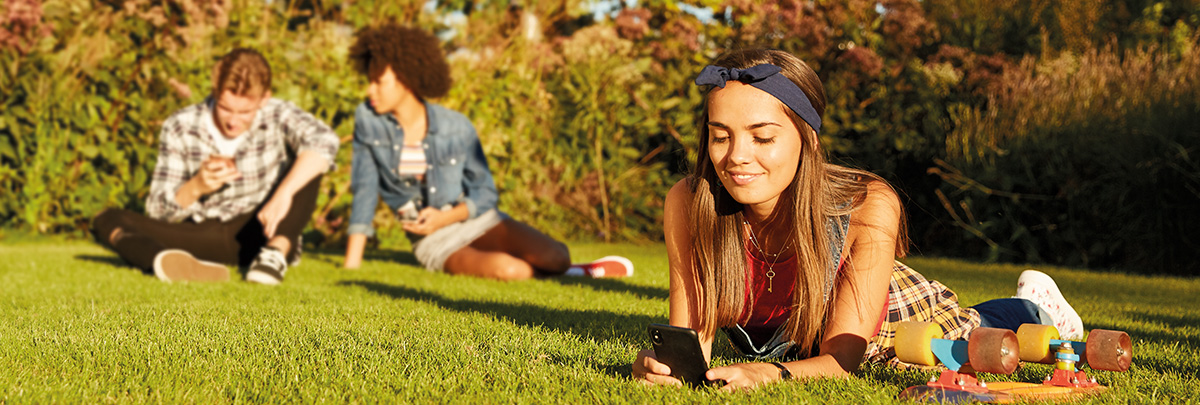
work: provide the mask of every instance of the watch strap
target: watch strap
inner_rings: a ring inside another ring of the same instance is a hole
[[[793,379],[793,376],[789,370],[785,366],[778,362],[769,363],[780,369],[780,378],[783,380],[789,380]]]

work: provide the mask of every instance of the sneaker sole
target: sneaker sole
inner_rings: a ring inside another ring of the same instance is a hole
[[[167,250],[156,256],[153,267],[156,277],[165,282],[225,282],[229,280],[229,270],[224,265],[200,260],[183,250]]]
[[[250,270],[246,276],[246,281],[266,285],[278,285],[283,281],[267,272],[256,270]]]

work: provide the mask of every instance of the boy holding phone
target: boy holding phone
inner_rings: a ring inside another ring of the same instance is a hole
[[[159,154],[144,215],[120,209],[107,209],[93,220],[93,234],[100,243],[116,251],[127,263],[152,272],[163,281],[228,281],[228,265],[248,266],[247,281],[271,285],[281,283],[290,262],[298,260],[300,234],[314,212],[321,175],[332,167],[339,141],[335,133],[324,123],[290,103],[270,97],[270,66],[258,51],[242,48],[225,55],[214,69],[213,92],[204,102],[179,110],[164,122],[160,137]]]

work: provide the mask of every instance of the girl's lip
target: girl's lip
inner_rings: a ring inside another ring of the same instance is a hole
[[[762,174],[754,174],[738,173],[728,172],[729,177],[735,184],[739,185],[745,185],[750,183],[757,179]]]

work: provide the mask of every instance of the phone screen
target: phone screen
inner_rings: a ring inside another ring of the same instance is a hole
[[[652,324],[647,328],[658,360],[669,367],[673,376],[694,387],[709,383],[704,376],[708,369],[708,365],[704,358],[697,334],[692,329],[660,324]]]

